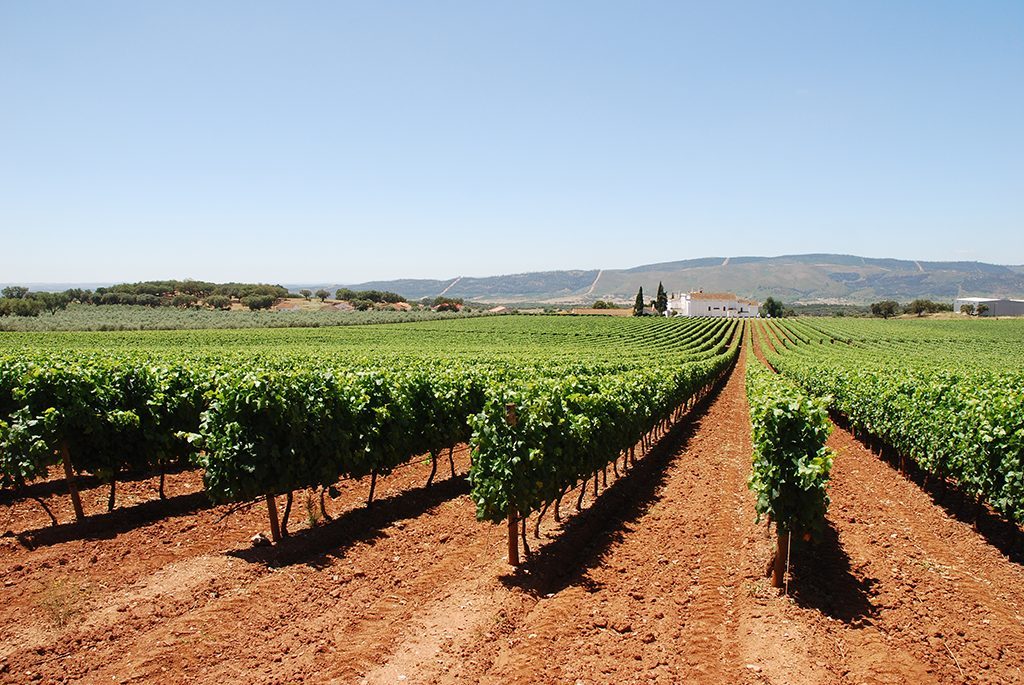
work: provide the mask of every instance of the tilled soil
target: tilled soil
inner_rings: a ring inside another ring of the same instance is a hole
[[[515,574],[505,562],[504,527],[476,522],[465,479],[447,477],[425,488],[429,465],[417,461],[378,482],[375,505],[365,510],[367,482],[341,482],[341,496],[329,506],[336,519],[310,528],[303,497],[296,498],[291,537],[277,548],[252,547],[248,538],[268,526],[263,504],[235,511],[206,504],[195,472],[168,477],[168,502],[156,501],[153,479],[119,485],[119,508],[112,514],[97,514],[87,525],[49,528],[47,517],[32,499],[0,504],[0,529],[31,534],[0,538],[0,682],[321,683],[609,682],[796,683],[1023,682],[1024,573],[964,523],[951,518],[922,491],[838,429],[830,442],[838,450],[831,488],[830,528],[820,545],[794,549],[790,596],[780,596],[763,577],[773,546],[766,523],[754,523],[753,497],[746,487],[751,447],[741,362],[723,387],[620,478],[610,475],[596,502],[589,488],[583,511],[575,515],[575,492],[562,503],[563,524],[546,515],[529,561]],[[72,519],[66,496],[40,490],[62,522]],[[107,489],[95,487],[83,491],[88,512],[103,512]],[[455,457],[461,475],[466,472],[468,457],[464,448]]]

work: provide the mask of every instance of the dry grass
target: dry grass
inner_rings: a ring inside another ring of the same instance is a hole
[[[41,593],[37,601],[39,606],[53,625],[58,628],[62,628],[68,625],[75,616],[83,611],[86,598],[85,590],[80,586],[65,578],[57,578],[50,582]]]

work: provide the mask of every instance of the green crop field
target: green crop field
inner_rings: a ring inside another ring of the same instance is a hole
[[[769,363],[814,396],[827,397],[832,409],[850,422],[854,429],[881,442],[944,482],[948,477],[970,494],[985,499],[1009,517],[1024,522],[1024,321],[795,319],[764,322],[758,333]]]
[[[384,474],[417,455],[428,454],[436,461],[439,451],[472,440],[474,453],[471,477],[479,517],[497,520],[515,511],[522,517],[544,506],[621,455],[719,377],[737,356],[736,321],[547,317],[488,317],[447,321],[321,329],[10,333],[0,334],[0,475],[3,487],[16,489],[62,462],[68,475],[85,470],[112,484],[125,471],[163,470],[173,465],[200,465],[209,497],[224,503],[285,494],[302,488],[327,487],[340,478]],[[508,422],[507,406],[516,407],[516,421]]]

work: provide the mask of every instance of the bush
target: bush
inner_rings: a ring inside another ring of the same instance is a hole
[[[406,298],[396,293],[388,291],[367,290],[363,291],[354,291],[348,288],[339,288],[335,294],[337,300],[343,301],[347,301],[351,303],[358,300],[366,300],[372,303],[387,303],[392,304],[406,301]]]
[[[359,311],[366,311],[373,307],[373,302],[369,300],[363,299],[355,299],[349,301],[352,307]]]
[[[25,317],[34,317],[39,315],[43,309],[43,305],[40,301],[29,298],[4,298],[0,300],[0,316],[7,316],[11,315]]]
[[[275,303],[277,298],[271,295],[251,295],[241,298],[241,304],[252,311],[270,309]]]
[[[223,295],[211,295],[205,299],[205,304],[214,309],[223,310],[229,310],[231,306],[231,298]]]
[[[899,313],[900,306],[898,302],[891,300],[886,300],[870,304],[870,306],[872,315],[877,317],[879,316],[885,319],[895,316]]]
[[[952,305],[948,304],[940,303],[925,299],[916,299],[904,308],[904,313],[912,313],[920,316],[925,313],[934,313],[947,311],[952,312]]]
[[[780,318],[785,316],[787,312],[782,302],[771,297],[767,297],[761,307],[761,312],[769,318]]]
[[[29,291],[29,288],[22,286],[10,286],[3,288],[2,293],[3,298],[8,299],[21,299],[25,298]]]

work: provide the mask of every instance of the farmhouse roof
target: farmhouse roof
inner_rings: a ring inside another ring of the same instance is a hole
[[[980,297],[959,297],[956,301],[982,303],[997,302],[1009,302],[1024,303],[1024,300],[1008,298]]]
[[[702,291],[692,292],[689,295],[690,299],[695,300],[736,300],[737,296],[733,293],[723,292],[713,293],[706,293]]]

